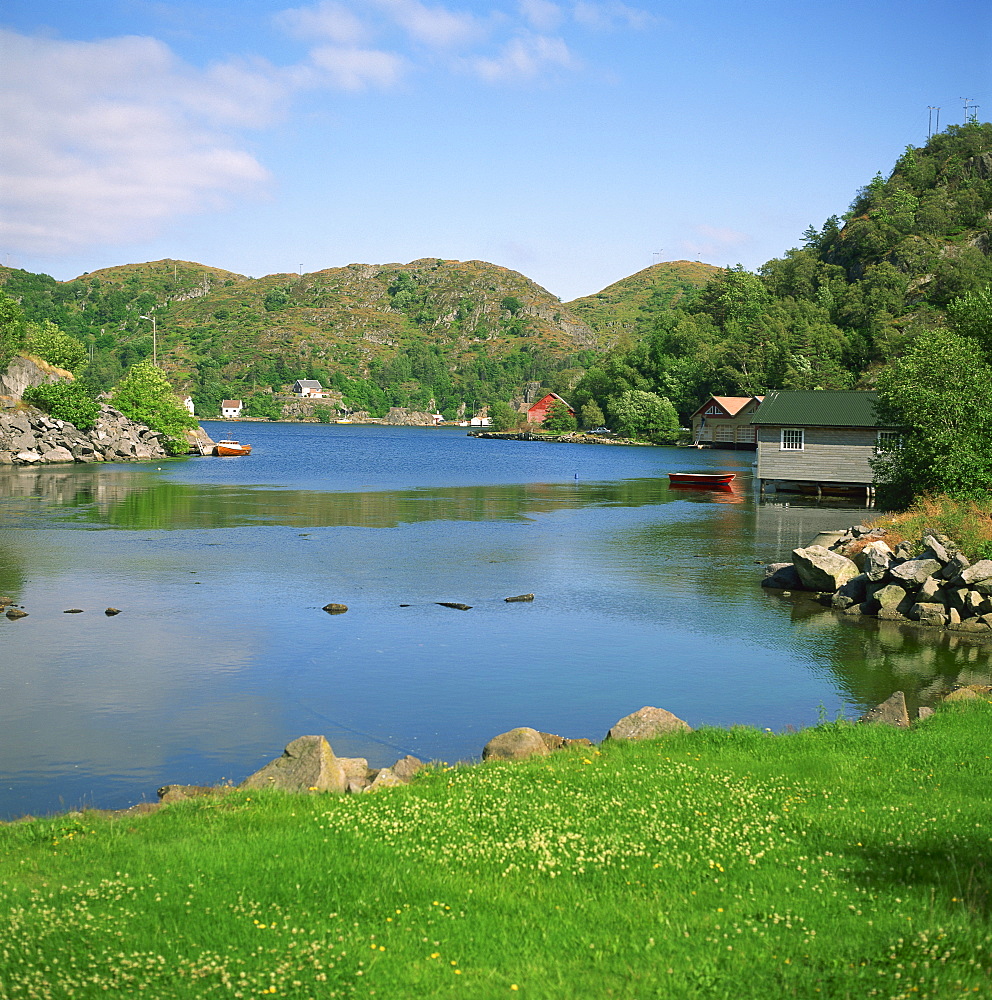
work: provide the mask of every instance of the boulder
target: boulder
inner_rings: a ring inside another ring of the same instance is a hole
[[[337,603],[330,603],[322,607],[322,609],[329,614],[341,614],[348,611],[348,605]]]
[[[948,619],[943,604],[919,602],[913,604],[909,610],[907,617],[923,625],[940,627],[948,623]]]
[[[539,731],[528,727],[519,727],[492,738],[483,748],[482,759],[519,760],[534,756],[548,756],[552,752]]]
[[[808,589],[818,591],[834,591],[859,574],[858,568],[853,561],[821,546],[813,545],[803,548],[798,548],[793,551],[793,563],[804,586]]]
[[[6,617],[11,620],[19,619],[28,616],[28,613],[16,608],[9,608],[5,613]]]
[[[422,769],[425,765],[417,758],[411,755],[406,755],[393,764],[390,770],[403,781],[408,781],[412,779],[413,775]]]
[[[959,577],[962,572],[970,566],[970,561],[961,553],[959,552],[954,555],[941,572],[942,577],[949,580]]]
[[[909,727],[910,721],[903,691],[896,691],[885,701],[863,715],[857,722],[865,724],[887,725],[902,728]]]
[[[345,790],[352,793],[361,792],[366,788],[370,781],[370,772],[367,759],[363,758],[337,758],[344,772],[346,784]]]
[[[884,586],[874,592],[873,596],[873,600],[883,609],[895,610],[906,597],[906,590],[897,584],[892,583]]]
[[[691,727],[685,722],[666,710],[645,705],[639,710],[619,720],[607,733],[606,739],[643,740],[656,738],[678,732],[691,732]]]
[[[799,590],[804,589],[803,583],[793,563],[773,563],[765,567],[765,576],[761,584],[765,588],[788,590]]]
[[[943,536],[939,537],[932,535],[926,535],[922,540],[926,549],[923,554],[924,558],[928,556],[936,559],[946,565],[953,557],[957,553],[949,545],[949,541]]]
[[[979,696],[975,691],[967,687],[962,687],[950,692],[944,697],[943,701],[960,701],[977,699]]]
[[[508,597],[503,600],[507,603],[524,602],[530,602],[534,600],[535,596],[532,592],[528,594],[524,594]]]
[[[864,547],[862,551],[863,560],[862,568],[869,581],[876,582],[880,581],[884,578],[893,559],[894,555],[890,547],[883,540],[877,540]]]
[[[889,570],[890,577],[897,581],[903,582],[909,586],[919,586],[929,577],[939,573],[943,568],[942,564],[934,559],[924,559],[920,558],[908,560],[894,567]]]
[[[978,562],[968,567],[960,572],[959,578],[962,583],[970,587],[975,584],[983,582],[992,578],[992,560],[985,559]]]
[[[391,787],[399,787],[408,783],[394,773],[390,768],[383,768],[378,771],[375,777],[369,785],[362,790],[365,792],[372,792]]]
[[[274,788],[289,792],[299,792],[316,791],[342,793],[346,790],[347,780],[343,766],[335,756],[327,740],[322,735],[306,735],[298,738],[287,745],[282,756],[272,761],[243,781],[239,787],[245,789]]]

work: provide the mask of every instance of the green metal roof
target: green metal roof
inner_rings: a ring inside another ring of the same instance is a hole
[[[799,427],[817,426],[824,427],[858,427],[875,428],[880,426],[875,408],[876,393],[867,391],[845,391],[825,390],[781,391],[769,392],[751,420],[751,424]]]

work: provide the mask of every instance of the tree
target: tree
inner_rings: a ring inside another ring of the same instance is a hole
[[[565,433],[576,430],[577,422],[566,403],[559,399],[554,401],[548,409],[541,425],[543,429],[554,432]]]
[[[0,293],[0,369],[5,369],[8,362],[22,348],[25,334],[22,309],[16,301],[4,293]]]
[[[581,407],[580,414],[580,418],[582,426],[587,429],[591,429],[602,427],[605,423],[605,416],[599,405],[594,400],[589,400]]]
[[[880,502],[889,507],[903,507],[922,494],[944,494],[959,498],[988,498],[992,492],[992,365],[981,359],[972,341],[941,327],[921,334],[902,357],[880,371],[877,384],[879,417],[882,425],[901,429],[901,446],[881,450],[873,462]]]
[[[503,431],[515,429],[519,421],[519,414],[506,402],[498,401],[489,406],[490,425],[494,430]]]
[[[675,441],[679,430],[679,421],[674,408],[668,400],[653,393],[636,390],[628,390],[608,401],[608,409],[611,416],[613,429],[624,436],[642,438],[659,443]]]
[[[163,434],[163,445],[169,454],[183,454],[190,448],[183,432],[198,425],[196,420],[186,409],[161,370],[148,361],[138,361],[130,368],[112,393],[111,403],[126,416]]]
[[[40,323],[26,323],[25,349],[52,365],[77,374],[85,367],[87,360],[87,351],[85,346],[77,340],[63,332],[58,326],[48,320],[44,320]]]

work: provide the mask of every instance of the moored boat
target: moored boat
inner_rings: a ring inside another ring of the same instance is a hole
[[[215,443],[214,452],[215,456],[227,457],[249,455],[251,451],[251,445],[241,445],[238,441],[230,440],[222,440]]]
[[[724,487],[729,486],[737,474],[726,473],[678,472],[680,473],[668,473],[670,485],[704,487]]]

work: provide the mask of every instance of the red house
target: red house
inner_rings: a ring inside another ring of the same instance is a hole
[[[575,417],[575,412],[567,402],[561,397],[555,393],[549,393],[535,403],[526,411],[528,422],[536,424],[542,423],[547,415],[548,411],[555,402],[561,402],[567,407],[570,415]]]

